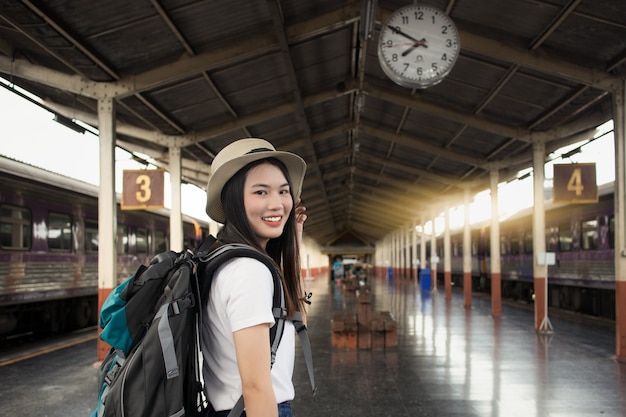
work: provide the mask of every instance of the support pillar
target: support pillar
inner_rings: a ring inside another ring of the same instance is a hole
[[[394,238],[394,272],[393,274],[394,278],[399,276],[400,268],[400,249],[401,251],[400,240],[398,230],[395,230],[393,234]]]
[[[117,252],[115,243],[117,230],[117,205],[115,189],[115,102],[113,98],[107,97],[98,99],[99,152],[100,164],[100,180],[98,202],[98,309],[99,312],[105,300],[117,284]],[[97,359],[100,361],[104,359],[110,348],[106,343],[98,338],[97,347]]]
[[[545,143],[542,141],[537,141],[533,143],[533,178],[534,182],[533,187],[534,200],[533,221],[533,271],[534,281],[535,331],[543,333],[550,333],[553,329],[548,317],[547,298],[547,282],[548,278],[547,273],[547,266],[544,261],[541,265],[539,259],[540,255],[546,253],[545,230],[544,178],[545,179],[544,169],[545,161]]]
[[[616,358],[620,361],[626,361],[626,167],[626,81],[622,80],[619,86],[613,93],[613,110],[616,172],[615,179],[615,196],[614,200],[615,212],[615,280],[616,322]]]
[[[413,223],[411,234],[412,238],[412,270],[415,271],[413,283],[417,283],[418,276],[418,272],[419,268],[416,262],[419,260],[417,250],[417,244],[418,240],[417,233],[417,226],[418,224],[416,219]]]
[[[437,243],[436,228],[435,221],[436,213],[434,208],[431,213],[431,239],[430,243],[431,249],[431,291],[433,295],[438,294],[437,283],[437,270],[438,264]]]
[[[498,192],[499,173],[497,168],[490,171],[491,210],[490,239],[490,249],[491,293],[492,315],[497,317],[501,316],[502,310],[501,285],[501,268],[500,247],[499,243],[500,239],[499,223]]]
[[[403,277],[406,279],[410,277],[411,268],[410,261],[410,240],[409,235],[410,225],[405,227],[402,231],[403,253]]]
[[[169,166],[171,189],[170,233],[170,249],[176,252],[182,251],[185,245],[184,241],[181,202],[182,167],[181,150],[179,146],[173,146],[169,148]]]
[[[422,223],[420,237],[420,264],[422,269],[429,267],[429,266],[426,260],[426,242],[425,225],[422,218]]]
[[[452,297],[451,262],[451,246],[450,223],[450,210],[449,206],[446,206],[445,215],[444,243],[444,281],[445,299],[449,301]]]
[[[464,307],[470,307],[472,303],[472,291],[471,250],[471,240],[470,217],[470,192],[469,188],[464,188],[464,219],[463,242],[463,281],[464,303]]]

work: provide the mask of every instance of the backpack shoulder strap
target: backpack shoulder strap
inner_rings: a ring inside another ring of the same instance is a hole
[[[286,320],[292,320],[300,338],[307,365],[310,380],[314,395],[316,391],[313,373],[312,356],[309,338],[301,315],[298,311],[294,317],[287,317],[287,311],[285,303],[284,294],[280,273],[272,259],[267,255],[248,245],[235,243],[222,245],[210,251],[209,250],[217,241],[211,235],[208,244],[206,238],[199,247],[198,258],[204,270],[200,276],[201,294],[205,303],[215,271],[226,261],[236,257],[248,257],[256,259],[265,264],[272,274],[274,286],[273,313],[276,324],[270,330],[271,356],[271,366],[275,361],[276,355],[284,330]],[[243,395],[241,396],[229,414],[229,417],[240,416],[244,409]]]
[[[299,336],[304,357],[305,357],[306,364],[313,395],[315,395],[317,391],[317,388],[315,383],[314,376],[312,356],[312,351],[308,335],[307,328],[302,319],[302,315],[300,311],[298,311],[292,316],[287,318],[293,322],[296,331]]]
[[[201,293],[204,304],[207,300],[208,292],[210,288],[212,280],[217,269],[226,261],[238,257],[247,257],[256,259],[265,264],[270,271],[272,275],[274,285],[273,308],[273,313],[275,320],[275,325],[270,330],[271,358],[271,365],[273,366],[278,348],[284,329],[287,312],[284,299],[284,292],[279,272],[273,261],[270,257],[248,245],[235,243],[222,245],[208,252],[215,242],[214,237],[212,243],[207,243],[207,239],[203,241],[198,252],[198,259],[203,270],[199,275],[201,282]],[[238,400],[233,408],[227,417],[239,417],[244,410],[244,405],[243,394]]]
[[[281,339],[284,328],[284,322],[287,318],[287,312],[284,297],[284,291],[279,271],[271,258],[267,255],[259,251],[248,245],[242,244],[233,243],[221,245],[209,252],[203,251],[198,252],[198,257],[202,270],[199,276],[200,280],[200,287],[203,303],[207,301],[207,297],[213,277],[217,269],[226,261],[238,257],[247,257],[256,259],[265,264],[272,274],[274,287],[273,306],[273,314],[275,319],[276,325],[270,329],[270,337],[272,357],[271,363],[274,364],[277,349]],[[201,248],[205,243],[204,241]]]
[[[212,235],[207,235],[203,240],[198,248],[196,252],[200,254],[204,252],[208,252],[217,241],[217,239]]]

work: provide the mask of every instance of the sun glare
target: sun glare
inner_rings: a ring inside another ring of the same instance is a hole
[[[552,187],[553,165],[557,163],[596,163],[596,184],[601,185],[613,181],[615,177],[615,162],[614,149],[613,122],[610,121],[598,127],[593,140],[585,140],[560,149],[548,155],[548,161],[544,167],[545,183],[544,187],[548,189]],[[501,221],[522,210],[533,206],[533,182],[532,169],[528,168],[519,172],[516,179],[498,184],[498,217]],[[469,220],[472,225],[490,222],[492,212],[490,190],[485,190],[473,196],[469,209]],[[450,231],[457,231],[463,228],[465,223],[465,208],[463,204],[449,208]],[[443,235],[445,228],[445,212],[441,212],[435,218],[435,231],[437,236]],[[432,232],[432,219],[424,223],[425,234],[430,236]],[[422,225],[417,225],[416,230],[421,233]]]

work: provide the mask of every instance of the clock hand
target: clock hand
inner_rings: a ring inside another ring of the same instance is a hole
[[[411,36],[401,31],[399,28],[395,27],[391,27],[392,32],[399,34],[415,42],[421,42]]]
[[[424,48],[428,48],[428,45],[426,44],[426,40],[424,37],[423,39],[419,41],[415,41],[415,43],[408,49],[401,54],[403,57],[407,55],[415,49],[420,46],[423,46]]]

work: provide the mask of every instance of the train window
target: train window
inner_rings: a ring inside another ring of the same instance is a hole
[[[32,240],[32,216],[30,210],[25,208],[7,205],[0,205],[0,244],[2,249],[23,250],[27,250],[31,248]]]
[[[453,240],[451,243],[451,247],[452,257],[458,257],[462,256],[462,248],[460,242],[457,240]]]
[[[72,220],[70,215],[50,212],[48,216],[48,234],[47,238],[48,242],[48,248],[52,251],[70,252],[72,248]]]
[[[584,250],[594,250],[598,248],[598,221],[595,219],[582,222],[582,237],[581,248]]]
[[[533,236],[531,232],[525,232],[524,235],[523,245],[523,249],[525,254],[532,254],[533,252]]]
[[[471,255],[476,257],[479,253],[480,236],[480,232],[476,231],[476,232],[471,233]]]
[[[117,234],[117,251],[118,255],[129,254],[129,243],[128,226],[124,225],[118,225]]]
[[[506,236],[505,235],[501,235],[500,238],[500,251],[502,256],[507,255],[509,255],[509,249],[508,240]]]
[[[564,252],[573,250],[573,233],[570,224],[560,224],[559,227],[559,250]]]
[[[614,249],[614,217],[607,215],[602,215],[598,217],[598,248],[604,249],[607,248]]]
[[[489,231],[486,231],[484,237],[484,252],[485,256],[490,256],[491,254],[491,248]]]
[[[612,250],[613,249],[615,248],[615,219],[613,215],[611,215],[609,221],[609,246]]]
[[[98,252],[98,225],[96,221],[90,220],[85,220],[85,253],[94,253]]]
[[[558,249],[558,234],[559,230],[558,227],[549,227],[547,228],[546,229],[546,250],[549,252],[556,252]]]
[[[166,251],[167,245],[165,233],[161,231],[156,231],[155,234],[155,246],[154,244],[155,253],[160,253]]]
[[[521,245],[519,233],[515,232],[511,233],[510,240],[510,254],[515,255],[517,255],[521,253]]]
[[[148,234],[146,229],[144,228],[137,228],[136,233],[136,250],[137,254],[147,254],[148,252]]]

